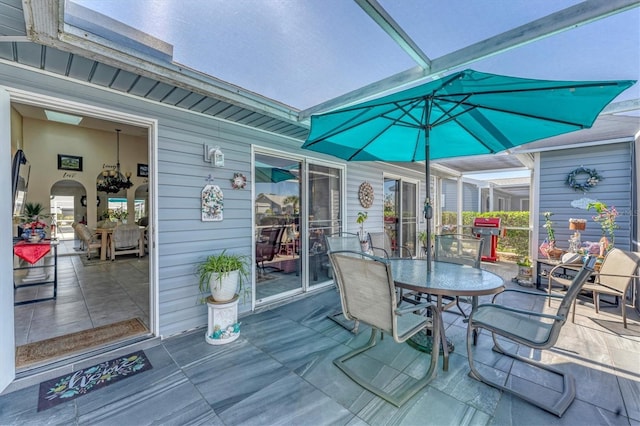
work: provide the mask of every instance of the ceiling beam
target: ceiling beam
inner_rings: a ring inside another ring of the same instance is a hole
[[[428,57],[393,18],[392,18],[376,0],[354,0],[406,53],[421,67],[428,69],[431,67],[431,61]]]
[[[331,110],[369,98],[393,90],[431,78],[438,78],[451,69],[469,64],[480,60],[577,27],[640,6],[640,0],[587,0],[576,5],[564,9],[495,36],[455,51],[431,61],[431,69],[427,71],[421,67],[417,66],[317,105],[300,112],[299,117],[300,121],[308,120],[311,115]]]

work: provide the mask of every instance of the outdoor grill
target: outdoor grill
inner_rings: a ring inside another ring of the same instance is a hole
[[[501,218],[475,218],[473,224],[472,232],[475,236],[484,240],[482,252],[482,261],[497,262],[497,248],[498,238],[502,233],[501,222]]]

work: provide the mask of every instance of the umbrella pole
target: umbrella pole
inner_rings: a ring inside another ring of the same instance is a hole
[[[426,250],[427,268],[427,272],[431,272],[431,223],[432,213],[430,183],[430,161],[429,138],[429,126],[425,126],[425,164],[426,186],[426,195],[424,207],[424,215],[426,222]]]

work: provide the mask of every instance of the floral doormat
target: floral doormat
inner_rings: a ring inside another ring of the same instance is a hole
[[[38,412],[52,407],[64,402],[70,401],[91,391],[101,388],[138,373],[151,369],[152,365],[142,350],[90,367],[40,383],[38,405]]]

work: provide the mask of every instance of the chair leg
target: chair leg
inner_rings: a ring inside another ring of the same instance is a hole
[[[358,331],[359,321],[355,320],[353,326],[347,323],[346,324],[347,319],[340,316],[343,316],[343,313],[340,309],[340,311],[327,315],[327,319],[328,318],[349,331],[357,335]]]
[[[467,318],[467,315],[462,308],[460,304],[460,299],[457,295],[456,297],[456,305],[461,314],[464,318]]]
[[[561,417],[574,400],[575,396],[575,379],[571,375],[553,367],[508,351],[499,345],[495,333],[489,329],[487,330],[491,332],[494,343],[494,351],[505,355],[517,360],[560,376],[563,382],[563,389],[558,399],[551,405],[535,399],[531,396],[520,391],[503,385],[482,375],[475,367],[473,359],[473,354],[471,342],[473,330],[477,328],[485,328],[483,327],[477,327],[470,322],[467,331],[467,346],[468,360],[470,368],[469,376],[490,386],[515,395],[522,399],[559,417]]]
[[[333,363],[352,380],[365,389],[397,407],[401,406],[434,379],[437,371],[438,355],[440,348],[440,332],[441,326],[438,313],[434,313],[433,317],[434,341],[433,348],[431,354],[431,361],[429,369],[422,378],[417,380],[410,378],[408,383],[402,385],[392,394],[374,385],[368,380],[358,374],[357,372],[346,365],[346,361],[362,353],[376,345],[376,339],[377,329],[372,329],[370,339],[364,346],[357,348],[350,352],[334,360]]]

